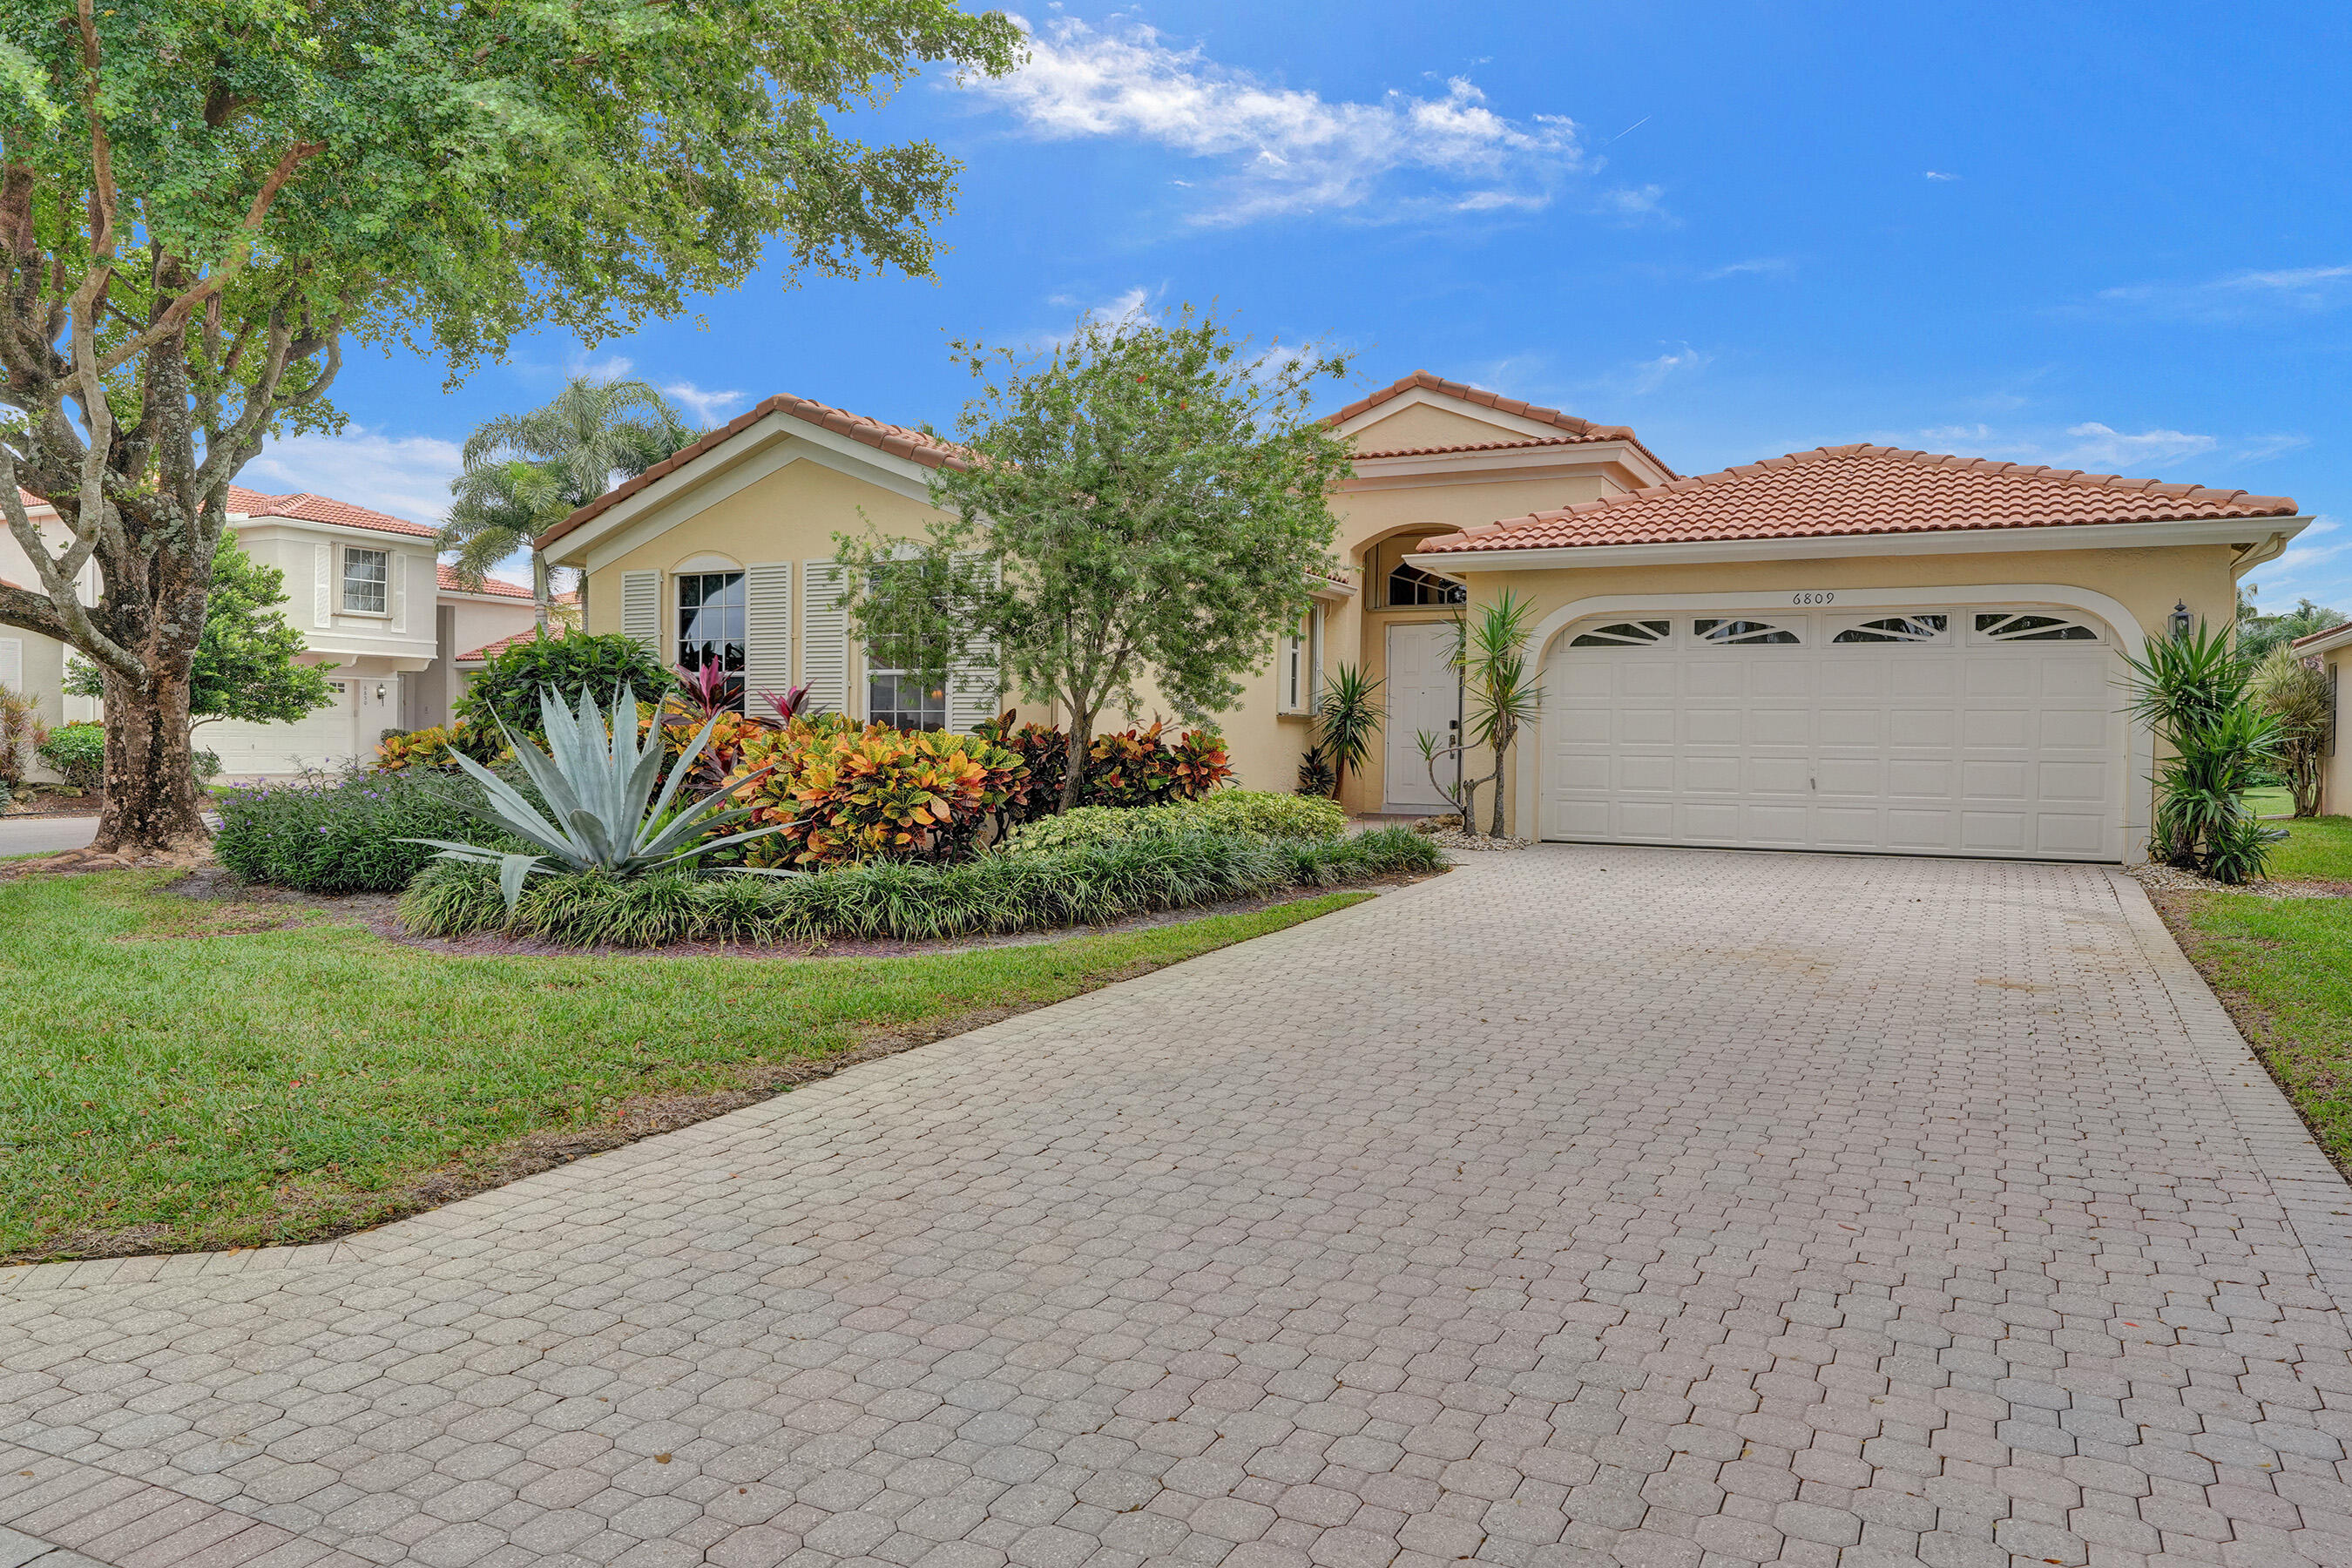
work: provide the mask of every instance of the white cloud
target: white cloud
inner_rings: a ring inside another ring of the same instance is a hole
[[[705,390],[691,381],[682,381],[662,387],[664,395],[683,407],[698,422],[706,426],[714,426],[723,422],[731,407],[744,399],[746,394],[737,390]]]
[[[1701,272],[1698,276],[1699,281],[1714,281],[1739,276],[1779,276],[1790,274],[1793,269],[1793,262],[1788,258],[1756,258],[1727,264]]]
[[[1654,392],[1671,377],[1697,372],[1712,362],[1713,356],[1685,344],[1677,352],[1671,352],[1635,365],[1629,388],[1633,395],[1641,395]]]
[[[2121,471],[2161,465],[2213,451],[2221,444],[2216,437],[2158,428],[2134,434],[2121,432],[2096,421],[2072,426],[2064,433],[2077,443],[2057,460],[2065,466],[2095,467],[2107,464]]]
[[[635,367],[635,361],[627,355],[615,353],[600,360],[594,358],[584,351],[574,351],[566,361],[565,371],[567,375],[583,375],[598,381],[613,380],[627,375]]]
[[[424,436],[393,437],[377,428],[353,425],[340,435],[306,434],[271,440],[238,476],[238,484],[268,493],[309,492],[331,497],[431,526],[439,526],[449,501],[449,483],[462,468],[459,445]]]
[[[2336,308],[2352,298],[2352,264],[2242,271],[2198,282],[2135,284],[2106,289],[2096,299],[2111,306],[2139,308],[2165,314],[2215,320],[2232,320],[2265,310],[2294,310],[2315,311]]]
[[[1929,170],[1924,172],[1924,178],[1935,182],[1952,182],[1962,178],[1956,174]]]
[[[1663,188],[1655,184],[1648,184],[1637,189],[1621,188],[1601,193],[1594,203],[1598,211],[1627,223],[1654,218],[1672,220],[1662,205]]]
[[[2306,597],[2340,608],[2352,601],[2352,578],[2346,571],[2345,552],[2352,548],[2352,538],[2345,537],[2339,520],[2320,513],[2281,556],[2252,570],[2246,583],[2259,591],[2256,598],[2266,613],[2280,613],[2292,608],[2294,598]]]
[[[1552,114],[1515,121],[1494,112],[1467,79],[1451,78],[1442,97],[1423,98],[1392,91],[1377,102],[1331,101],[1310,90],[1282,88],[1207,58],[1199,48],[1178,49],[1144,23],[1116,22],[1100,30],[1075,18],[1057,17],[1033,32],[1029,62],[1009,78],[967,84],[1011,110],[1030,132],[1054,140],[1124,136],[1223,165],[1222,203],[1201,219],[1229,224],[1305,211],[1341,210],[1370,218],[1542,206],[1565,177],[1597,167],[1583,152],[1575,122]]]
[[[2157,427],[2134,432],[2117,429],[2103,422],[2086,421],[2065,426],[2002,426],[1982,422],[1871,433],[1855,438],[1880,445],[2136,477],[2158,477],[2224,486],[2231,470],[2309,444],[2306,437],[2291,433],[2228,437]],[[2183,463],[2193,465],[2188,472],[2179,471]]]

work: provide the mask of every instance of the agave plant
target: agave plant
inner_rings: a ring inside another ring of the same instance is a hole
[[[709,719],[680,755],[656,799],[664,751],[657,724],[641,737],[635,694],[625,687],[615,699],[608,721],[586,690],[572,710],[550,689],[540,697],[548,752],[499,726],[550,810],[544,815],[499,775],[452,748],[451,760],[483,788],[485,803],[471,809],[482,820],[533,845],[538,851],[504,851],[438,839],[406,839],[437,848],[439,858],[497,865],[501,893],[511,914],[529,876],[550,871],[551,860],[572,869],[633,877],[688,860],[711,850],[778,833],[782,826],[769,826],[710,840],[703,835],[752,815],[749,807],[730,808],[732,792],[716,792],[674,810],[677,795],[709,740],[718,718]],[[751,783],[769,771],[763,768],[740,783]]]

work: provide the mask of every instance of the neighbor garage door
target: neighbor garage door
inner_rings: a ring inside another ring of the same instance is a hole
[[[2124,735],[2117,653],[2105,626],[2064,611],[2019,607],[1790,614],[1778,611],[1612,616],[1580,625],[1556,640],[1545,669],[1540,829],[1547,839],[2114,860],[2123,855]]]

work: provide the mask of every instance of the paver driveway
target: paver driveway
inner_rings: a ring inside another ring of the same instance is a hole
[[[2352,1376],[2338,1307],[2352,1196],[2315,1154],[2129,883],[2100,868],[1562,847],[1495,858],[1329,919],[1001,1025],[336,1246],[202,1259],[41,1268],[0,1278],[0,1523],[126,1568],[373,1563],[808,1565],[855,1560],[938,1568],[1267,1568],[1598,1563],[2067,1563],[2352,1562],[2352,1499],[2343,1470]]]

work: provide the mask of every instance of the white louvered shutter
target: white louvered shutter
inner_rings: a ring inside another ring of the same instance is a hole
[[[26,695],[23,668],[23,642],[21,638],[0,637],[0,688],[21,696]]]
[[[660,595],[663,574],[657,571],[632,571],[622,574],[622,633],[644,646],[658,658],[662,658]]]
[[[792,686],[792,568],[790,563],[753,563],[745,568],[746,646],[744,684],[746,713],[773,716],[778,710],[761,694],[784,695]]]
[[[410,558],[399,552],[387,552],[388,568],[388,603],[392,629],[395,633],[404,633],[406,628],[406,578],[409,571]]]
[[[809,689],[807,704],[810,710],[850,713],[848,685],[848,634],[846,611],[837,604],[844,587],[843,570],[835,560],[806,561],[803,567],[801,677]]]
[[[993,644],[984,638],[972,641],[965,650],[965,657],[948,673],[948,728],[954,732],[968,733],[998,715],[1003,681]],[[957,557],[958,569],[968,569],[981,558],[974,552]]]
[[[334,547],[321,542],[314,546],[315,581],[314,625],[320,629],[331,627],[335,606],[334,589]]]

